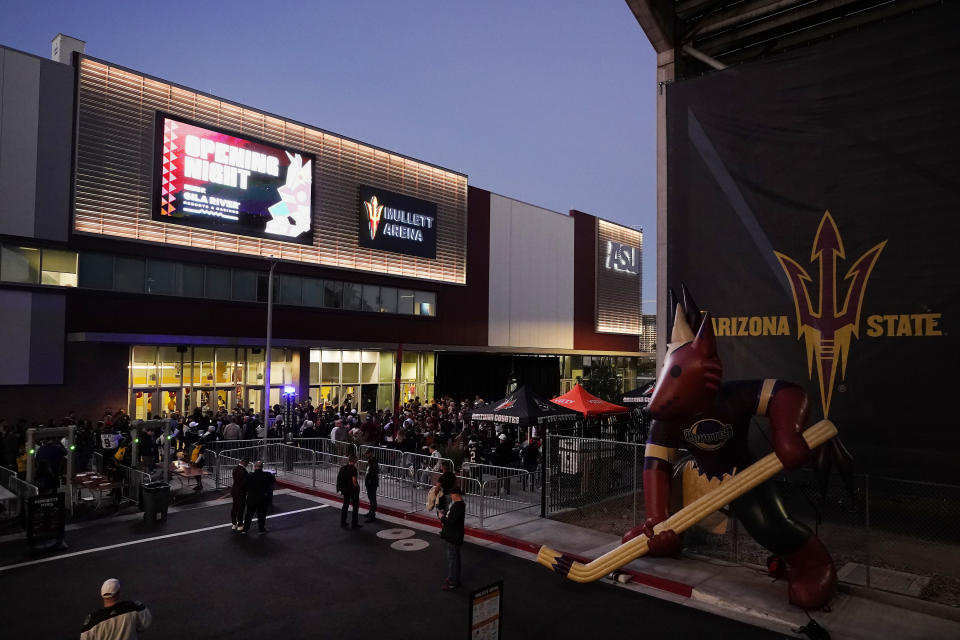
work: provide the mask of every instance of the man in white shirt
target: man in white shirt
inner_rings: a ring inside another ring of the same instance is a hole
[[[114,578],[105,581],[101,588],[101,596],[103,600],[103,608],[91,613],[84,622],[81,632],[80,640],[136,640],[138,633],[147,629],[152,621],[152,615],[145,605],[137,601],[120,601],[120,581]]]

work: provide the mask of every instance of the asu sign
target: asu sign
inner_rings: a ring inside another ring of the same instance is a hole
[[[358,242],[360,246],[386,251],[434,259],[436,255],[437,207],[435,203],[368,186],[361,186],[359,190],[359,217]]]

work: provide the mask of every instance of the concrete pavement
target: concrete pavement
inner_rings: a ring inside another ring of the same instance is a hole
[[[806,612],[787,603],[786,583],[773,581],[760,569],[685,554],[680,559],[640,558],[624,567],[623,572],[631,578],[631,587],[649,594],[800,638],[809,637],[797,631],[809,622]],[[909,598],[844,585],[828,611],[811,612],[811,616],[836,639],[872,639],[882,637],[906,639],[960,638],[960,610]],[[539,547],[544,545],[588,561],[619,545],[618,537],[577,526],[539,517],[538,509],[532,508],[485,519],[482,528],[478,519],[468,519],[468,534],[471,542],[500,549],[534,561]],[[424,512],[409,513],[409,503],[392,504],[389,499],[380,499],[380,512],[420,527],[437,527],[436,518]],[[285,482],[281,484],[336,503],[339,497],[328,490]]]

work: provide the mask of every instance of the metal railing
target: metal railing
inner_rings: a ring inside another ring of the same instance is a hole
[[[487,518],[535,507],[539,508],[541,503],[541,495],[535,491],[536,484],[536,474],[525,471],[521,474],[512,476],[503,476],[483,481],[481,489],[480,514],[481,523]]]
[[[335,440],[319,437],[314,438],[296,438],[292,440],[294,446],[310,449],[318,452],[342,456],[346,456],[352,453],[358,455],[357,446],[351,442]]]
[[[4,509],[0,514],[0,519],[13,519],[19,517],[24,504],[28,498],[39,494],[38,487],[23,480],[18,477],[16,472],[10,469],[0,466],[0,485],[7,489],[14,494],[14,498],[2,502]]]
[[[131,502],[135,504],[139,504],[141,500],[141,486],[145,483],[150,481],[150,476],[143,472],[123,464],[117,463],[115,472],[117,480],[121,481],[121,496],[122,500]]]

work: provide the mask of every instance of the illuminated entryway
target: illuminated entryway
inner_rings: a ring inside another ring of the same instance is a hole
[[[258,410],[262,407],[265,364],[264,349],[258,348],[167,346],[132,346],[129,366],[129,411],[132,418],[144,419],[148,417],[165,416],[175,411],[188,414],[199,408],[204,411],[238,407]],[[284,384],[295,384],[295,373],[299,368],[299,357],[297,349],[272,349],[270,404],[279,404]]]
[[[388,409],[393,406],[393,393],[396,374],[396,353],[391,351],[346,350],[331,349],[310,349],[309,395],[316,405],[331,405],[339,407],[349,402],[351,407],[363,410]],[[419,396],[423,402],[433,396],[435,377],[435,354],[431,352],[404,351],[400,370],[401,403]]]
[[[257,347],[165,346],[136,345],[130,348],[129,375],[129,413],[134,418],[163,417],[175,412],[190,414],[198,407],[203,411],[236,408],[262,410],[265,350]],[[392,351],[276,348],[272,350],[270,404],[280,404],[284,384],[307,388],[314,405],[343,407],[349,401],[350,407],[364,410],[393,408],[396,353]],[[419,397],[424,402],[433,397],[435,378],[435,354],[431,352],[404,351],[400,368],[401,400],[406,401]],[[305,386],[300,379],[301,357],[309,357],[309,383]]]

